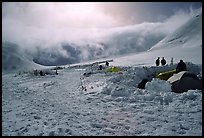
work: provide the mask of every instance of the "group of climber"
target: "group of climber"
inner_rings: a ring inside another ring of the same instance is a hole
[[[105,64],[108,68],[109,65],[109,62],[107,61],[106,60]],[[101,65],[99,65],[99,70],[102,70],[103,68],[103,66]]]
[[[175,73],[178,73],[182,71],[187,71],[187,67],[185,62],[184,64],[184,61],[181,59],[177,65],[176,68]],[[145,85],[148,81],[148,79],[144,78],[146,79],[144,79],[138,84],[138,88],[143,89],[145,89]],[[155,64],[156,62],[156,66],[159,66],[160,62],[162,63],[161,64],[163,67],[166,63],[166,61],[164,57],[163,57],[161,61],[160,60],[160,57],[157,58]],[[173,65],[173,58],[171,58],[171,62],[170,65]]]
[[[156,62],[156,66],[159,66],[161,62],[161,64],[162,66],[166,64],[166,61],[164,57],[163,56],[160,62],[160,57],[157,58],[155,64]]]
[[[176,69],[176,73],[180,72],[181,71],[187,71],[186,65],[183,61],[182,58],[179,63],[177,65]],[[160,58],[161,57],[158,57],[155,62],[157,67],[158,66],[159,66],[161,62],[162,67],[163,66],[166,65],[166,61],[164,57],[163,56],[160,62]],[[173,58],[171,58],[171,62],[170,65],[173,65]]]

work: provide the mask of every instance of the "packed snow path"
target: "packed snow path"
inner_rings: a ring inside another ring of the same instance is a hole
[[[121,96],[112,96],[108,91],[110,80],[115,80],[119,78],[117,74],[109,75],[102,73],[92,74],[88,77],[82,77],[83,70],[75,69],[67,69],[65,70],[59,71],[59,75],[35,76],[28,74],[17,75],[15,74],[3,74],[2,91],[3,89],[2,100],[2,135],[43,135],[47,136],[60,135],[73,135],[77,136],[88,135],[169,135],[202,135],[202,92],[195,90],[189,91],[183,94],[177,94],[170,92],[168,94],[154,93],[153,91],[134,89],[132,93],[131,97]],[[81,90],[81,84],[87,87],[87,91]],[[111,84],[114,90],[118,90],[114,88],[114,84]],[[128,85],[126,89],[130,87]],[[124,78],[122,77],[120,81]]]
[[[92,135],[95,128],[94,125],[98,118],[98,112],[104,112],[102,107],[101,109],[96,106],[98,103],[94,99],[94,94],[88,94],[93,96],[86,96],[86,91],[81,91],[81,72],[72,70],[62,72],[64,73],[59,75],[37,76],[32,77],[25,75],[19,75],[9,74],[3,75],[3,83],[2,81],[3,89],[3,98],[2,96],[3,104],[3,116],[2,114],[3,122],[3,131],[3,135]],[[75,129],[70,129],[73,127]]]

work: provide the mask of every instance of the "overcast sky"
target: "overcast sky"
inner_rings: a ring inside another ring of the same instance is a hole
[[[123,26],[142,23],[143,22],[154,22],[163,21],[177,12],[182,11],[190,12],[190,11],[201,7],[203,3],[199,2],[69,2],[61,3],[63,2],[58,3],[56,2],[52,3],[48,2],[44,3],[32,2],[22,3],[16,2],[18,3],[3,3],[3,9],[2,11],[3,19],[17,19],[21,22],[25,23],[27,25],[39,26],[40,27],[46,26],[67,27],[106,27]]]
[[[152,29],[154,33],[159,32],[158,36],[162,32],[167,33],[171,32],[191,18],[191,16],[197,9],[202,10],[202,3],[196,2],[147,2],[63,2],[17,2],[7,2],[2,4],[2,40],[5,41],[13,42],[26,47],[41,46],[47,47],[59,45],[63,42],[71,42],[75,43],[81,41],[87,41],[87,39],[95,40],[103,35],[110,37],[106,34],[111,33],[112,28],[116,28],[117,32],[120,31],[116,27],[128,27],[135,26],[131,28],[137,32],[143,31],[141,32],[150,32]],[[154,28],[158,23],[162,25],[155,30]]]

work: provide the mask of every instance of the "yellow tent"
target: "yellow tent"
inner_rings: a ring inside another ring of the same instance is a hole
[[[167,71],[166,72],[162,72],[156,75],[156,78],[158,78],[162,80],[167,80],[172,76],[174,76],[172,75],[176,73],[176,69],[173,70]]]

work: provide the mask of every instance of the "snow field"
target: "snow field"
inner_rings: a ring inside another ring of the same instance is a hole
[[[120,67],[123,73],[107,73],[103,70],[101,71],[95,70],[87,77],[82,75],[85,71],[90,71],[90,67],[84,68],[82,66],[79,68],[68,68],[63,70],[59,70],[59,75],[34,76],[30,73],[24,73],[19,75],[13,74],[3,74],[2,91],[3,89],[2,100],[2,135],[21,135],[65,136],[106,135],[156,135],[202,135],[202,93],[198,90],[190,90],[185,93],[179,94],[171,92],[170,84],[162,80],[152,78],[151,73],[163,69],[160,67]],[[149,77],[150,81],[146,84],[146,90],[138,89],[137,85],[143,77]],[[188,68],[200,74],[199,66],[188,63]],[[86,91],[81,89],[82,84],[88,89]],[[172,66],[165,66],[166,69],[172,68]]]

